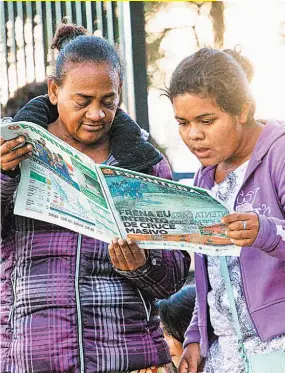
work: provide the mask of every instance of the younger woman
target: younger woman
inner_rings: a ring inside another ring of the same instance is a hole
[[[227,53],[213,49],[203,48],[181,62],[174,72],[170,84],[168,95],[173,105],[181,137],[192,153],[196,155],[202,165],[195,179],[195,185],[209,190],[226,205],[236,212],[223,218],[223,223],[227,224],[227,234],[234,244],[242,247],[240,257],[225,257],[241,334],[239,339],[233,309],[220,267],[220,258],[195,254],[195,271],[197,298],[195,312],[185,336],[184,351],[180,364],[180,373],[192,372],[196,373],[201,360],[205,357],[204,373],[245,373],[249,368],[248,359],[250,355],[265,354],[268,362],[273,353],[279,353],[279,365],[273,372],[280,373],[285,365],[285,168],[285,125],[273,120],[269,121],[264,125],[254,119],[255,103],[249,89],[249,83],[245,73],[235,59]]]

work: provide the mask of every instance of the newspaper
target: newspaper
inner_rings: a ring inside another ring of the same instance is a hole
[[[225,234],[226,227],[221,222],[221,218],[229,213],[228,209],[211,195],[209,191],[196,187],[188,186],[172,181],[103,164],[97,164],[89,158],[36,124],[28,122],[1,123],[1,136],[7,140],[22,135],[33,145],[32,155],[21,163],[21,176],[16,196],[14,213],[20,215],[48,222],[109,243],[114,237],[131,238],[143,249],[181,249],[209,255],[240,255],[240,248],[232,244]]]

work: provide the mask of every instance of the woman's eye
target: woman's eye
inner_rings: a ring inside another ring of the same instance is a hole
[[[200,122],[203,124],[208,125],[213,123],[214,121],[214,119],[204,119]]]
[[[76,106],[81,108],[85,107],[89,105],[89,102],[75,102]]]
[[[103,102],[103,105],[108,108],[111,108],[115,106],[115,102],[113,101],[109,102]]]

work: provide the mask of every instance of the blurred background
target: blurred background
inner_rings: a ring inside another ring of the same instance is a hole
[[[202,47],[209,46],[222,49],[229,48],[237,48],[252,61],[254,68],[254,76],[252,82],[252,89],[257,102],[257,118],[270,118],[285,119],[285,2],[276,0],[258,1],[240,1],[179,2],[115,1],[4,1],[0,2],[1,22],[0,57],[1,61],[1,104],[4,115],[13,115],[13,110],[24,104],[30,98],[46,91],[45,78],[52,70],[56,56],[49,47],[56,28],[61,22],[72,22],[86,27],[91,33],[108,38],[111,43],[116,43],[125,62],[126,77],[122,98],[122,106],[143,128],[150,132],[151,139],[167,156],[174,172],[175,179],[188,184],[192,184],[194,172],[199,168],[199,163],[180,140],[178,134],[178,129],[169,100],[162,95],[162,89],[168,85],[171,74],[181,59]]]

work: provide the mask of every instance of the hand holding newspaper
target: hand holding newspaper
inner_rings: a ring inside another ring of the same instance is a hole
[[[131,238],[143,249],[181,249],[209,255],[239,255],[241,248],[232,244],[225,234],[226,227],[221,224],[221,218],[229,213],[226,207],[212,197],[209,191],[200,188],[188,186],[179,183],[116,167],[95,163],[89,158],[36,124],[25,122],[1,123],[1,135],[6,141],[22,134],[33,147],[33,155],[21,163],[21,176],[16,198],[14,213],[20,215],[48,222],[109,243],[114,237]]]

